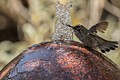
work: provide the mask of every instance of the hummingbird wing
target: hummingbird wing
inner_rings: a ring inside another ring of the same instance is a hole
[[[108,23],[107,21],[102,21],[104,22],[97,23],[97,24],[92,26],[89,30],[90,33],[97,33],[97,31],[104,33],[105,30],[107,29]]]

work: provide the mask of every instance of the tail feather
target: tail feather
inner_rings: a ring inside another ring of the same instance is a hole
[[[118,42],[114,41],[110,41],[104,40],[104,44],[103,45],[99,45],[98,48],[102,51],[100,52],[105,52],[103,53],[108,52],[111,50],[114,50],[119,47],[117,46],[118,44]]]
[[[119,47],[117,46],[118,44],[118,42],[116,41],[109,41],[102,38],[96,35],[92,35],[97,42],[98,43],[98,47],[101,51],[102,53],[109,52],[110,50],[114,50]]]

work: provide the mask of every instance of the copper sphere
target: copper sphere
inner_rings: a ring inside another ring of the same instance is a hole
[[[84,47],[81,43],[73,41],[63,41],[59,40],[61,41],[51,42],[46,42],[34,45],[33,46],[28,48],[24,51],[12,61],[1,70],[0,75],[0,80],[120,80],[120,69],[109,59],[97,51],[93,50],[89,50],[85,48]]]

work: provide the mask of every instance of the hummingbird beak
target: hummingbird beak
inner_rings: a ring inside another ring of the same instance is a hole
[[[73,26],[66,24],[68,27],[73,28]]]
[[[74,27],[68,24],[66,24],[62,23],[62,24],[67,26],[71,28],[75,28]]]

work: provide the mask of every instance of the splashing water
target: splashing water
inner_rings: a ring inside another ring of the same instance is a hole
[[[62,24],[71,24],[71,22],[70,9],[72,5],[72,1],[70,1],[65,5],[59,3],[61,2],[57,2],[56,5],[56,17],[55,28],[55,32],[52,37],[53,40],[72,40],[73,38],[73,33],[72,29],[68,27],[65,25]]]

